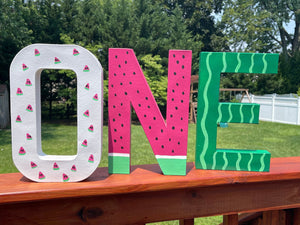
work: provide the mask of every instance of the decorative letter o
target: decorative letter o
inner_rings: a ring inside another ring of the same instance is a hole
[[[39,182],[72,182],[84,180],[94,172],[101,160],[102,144],[102,135],[103,105],[102,101],[103,95],[103,73],[102,66],[94,55],[84,48],[74,45],[33,44],[22,49],[15,57],[11,65],[10,70],[11,112],[12,148],[13,161],[20,172],[29,179]],[[40,76],[43,69],[66,69],[73,70],[77,76],[77,119],[78,123],[77,130],[77,155],[65,156],[47,155],[42,151],[41,140],[41,116],[40,93]]]

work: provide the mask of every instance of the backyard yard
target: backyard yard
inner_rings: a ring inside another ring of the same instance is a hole
[[[223,148],[246,149],[265,149],[271,152],[271,157],[277,157],[300,156],[300,127],[295,125],[291,125],[267,122],[261,121],[259,125],[247,124],[229,124],[228,128],[218,128],[218,133],[217,148]],[[42,146],[44,153],[52,155],[56,154],[65,155],[71,155],[76,154],[77,131],[76,126],[62,124],[44,123],[42,126]],[[132,138],[131,142],[132,150],[132,157],[131,161],[133,165],[144,164],[156,164],[157,162],[141,126],[137,125],[132,125]],[[9,129],[0,130],[0,173],[9,173],[18,172],[12,161],[11,150],[11,134]],[[190,124],[189,127],[187,160],[193,163],[195,155],[196,133],[196,124]],[[103,142],[102,159],[99,167],[107,167],[108,161],[108,137],[108,129],[106,125],[103,128]],[[222,222],[222,216],[196,219],[196,224],[213,225]],[[168,221],[170,222],[155,223],[151,224],[170,225],[178,224],[178,221]]]

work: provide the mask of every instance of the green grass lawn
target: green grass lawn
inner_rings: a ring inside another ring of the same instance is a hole
[[[300,156],[300,126],[266,122],[260,122],[260,125],[244,124],[229,124],[228,128],[218,128],[218,133],[217,148],[248,149],[265,149],[271,152],[272,157]],[[56,124],[51,124],[47,123],[42,125],[42,146],[45,153],[50,154],[58,154],[71,155],[76,154],[77,130],[75,126]],[[131,161],[133,165],[142,164],[152,164],[157,163],[153,153],[141,126],[136,125],[132,125],[132,155]],[[11,154],[11,139],[10,130],[0,130],[0,173],[4,173],[19,172],[13,165]],[[188,147],[188,152],[187,157],[188,161],[194,161],[195,154],[196,134],[196,124],[189,124]],[[107,167],[108,159],[107,155],[108,147],[108,140],[107,136],[108,132],[107,126],[103,127],[103,149],[100,167]],[[202,218],[196,219],[196,224],[212,225],[221,223],[222,217],[211,217],[209,218]],[[154,223],[150,225],[158,224],[163,225],[177,225],[179,221],[170,221],[161,223]]]

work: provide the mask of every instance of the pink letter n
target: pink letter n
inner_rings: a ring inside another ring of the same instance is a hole
[[[133,107],[137,115],[147,137],[162,171],[166,175],[186,175],[186,163],[188,132],[189,98],[191,67],[192,52],[184,50],[169,50],[168,82],[167,105],[167,117],[165,121],[161,113],[132,49],[109,49],[109,93],[108,97],[109,127],[109,172],[126,174],[130,173],[131,124],[131,106]]]

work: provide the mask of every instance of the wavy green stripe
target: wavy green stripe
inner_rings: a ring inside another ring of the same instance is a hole
[[[223,158],[225,162],[224,166],[223,166],[222,170],[226,170],[228,163],[227,157],[226,156],[226,152],[223,152]]]
[[[227,68],[226,55],[226,54],[224,51],[223,53],[222,59],[223,63],[223,67],[222,72],[225,72]]]
[[[251,65],[249,69],[249,72],[252,73],[253,73],[254,62],[254,58],[255,54],[252,54],[251,59]]]
[[[243,105],[241,105],[239,111],[241,118],[241,123],[244,123],[244,116],[242,111]]]
[[[252,105],[251,110],[251,116],[250,123],[253,123],[254,117],[254,105]]]
[[[212,170],[214,170],[216,166],[216,158],[217,152],[215,152],[213,156],[213,161]]]
[[[233,118],[233,115],[231,110],[232,104],[229,104],[229,117],[230,115],[228,122],[229,124]]]
[[[205,124],[208,113],[209,106],[208,95],[208,88],[211,82],[212,74],[212,72],[209,63],[209,59],[212,54],[211,52],[209,53],[208,54],[206,60],[206,67],[208,71],[208,74],[209,76],[205,86],[203,94],[204,106],[204,111],[203,116],[201,122],[201,126],[204,137],[204,140],[202,152],[200,155],[200,161],[202,165],[203,169],[207,169],[206,163],[205,160],[205,156],[208,149],[208,145],[209,139],[207,130]]]
[[[239,70],[241,66],[240,53],[238,53],[237,56],[238,63],[236,69],[235,68],[235,72],[236,74]]]
[[[250,159],[248,163],[248,171],[251,171],[251,163],[253,159],[253,153],[250,153],[251,158]]]
[[[241,170],[240,167],[240,162],[242,158],[241,152],[240,154],[238,151],[238,158],[236,164],[236,168],[239,172]]]
[[[260,159],[261,167],[259,170],[260,172],[264,171],[265,166],[264,159],[264,158],[266,154],[263,154]]]
[[[267,67],[267,61],[265,60],[266,54],[267,53],[263,54],[262,61],[263,59],[264,67],[262,72],[263,74],[266,73]]]
[[[219,116],[217,120],[217,123],[221,121],[222,115],[221,108],[222,104],[219,104],[218,109]]]

